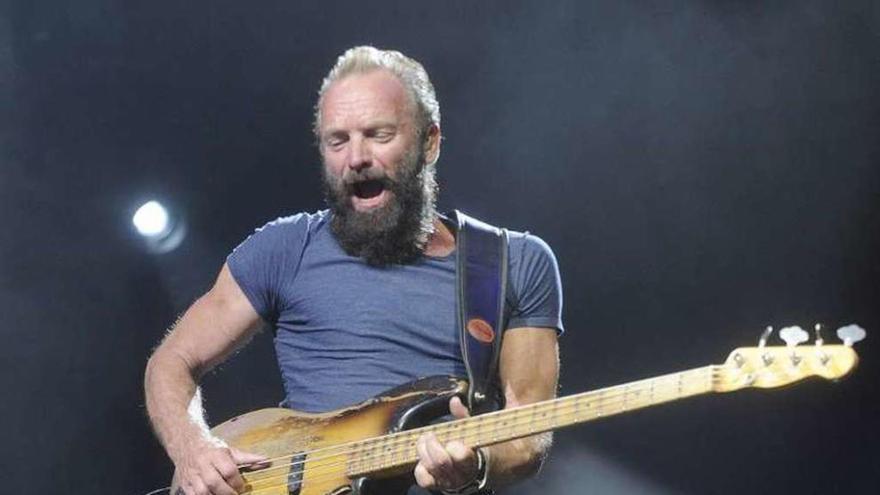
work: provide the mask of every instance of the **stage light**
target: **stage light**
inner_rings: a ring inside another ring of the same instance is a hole
[[[186,234],[186,225],[180,215],[175,215],[158,201],[152,200],[145,203],[137,209],[132,218],[132,222],[138,232],[142,237],[148,250],[158,254],[170,252],[181,244]]]
[[[150,237],[159,236],[168,228],[169,220],[169,216],[166,208],[160,203],[156,201],[149,201],[141,206],[134,214],[132,221],[139,233],[144,236]]]

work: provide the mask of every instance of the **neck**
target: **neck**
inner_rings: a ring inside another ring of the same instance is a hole
[[[498,411],[482,415],[414,429],[365,440],[356,447],[359,451],[356,460],[349,466],[350,474],[357,475],[380,472],[399,466],[411,466],[419,460],[415,447],[417,437],[426,432],[433,432],[443,444],[452,441],[459,441],[475,448],[557,429],[713,391],[719,380],[719,366],[707,366],[578,394]]]
[[[436,215],[433,224],[434,230],[430,235],[426,246],[424,252],[426,256],[435,257],[444,257],[452,253],[455,247],[455,238],[452,232]]]

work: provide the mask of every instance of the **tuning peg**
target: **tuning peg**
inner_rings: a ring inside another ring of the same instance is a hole
[[[788,347],[794,347],[801,343],[806,342],[809,338],[809,334],[800,327],[798,326],[790,326],[781,329],[779,332],[780,338],[785,341]]]
[[[853,344],[864,339],[866,335],[866,331],[861,327],[852,323],[851,325],[847,325],[838,329],[836,333],[839,338],[843,341],[844,345],[851,347]]]
[[[766,345],[768,339],[772,333],[773,331],[773,327],[771,326],[767,326],[765,330],[762,333],[759,339],[759,348],[764,348]]]
[[[815,344],[818,348],[824,344],[824,340],[822,337],[821,332],[822,326],[819,322],[814,325],[815,336],[816,336]]]

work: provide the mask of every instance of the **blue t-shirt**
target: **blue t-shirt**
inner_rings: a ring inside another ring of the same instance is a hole
[[[275,328],[275,349],[286,392],[286,405],[305,412],[322,412],[357,403],[415,378],[434,375],[466,376],[458,340],[455,310],[455,255],[423,258],[413,264],[376,268],[342,251],[329,226],[330,213],[325,210],[313,214],[302,213],[272,221],[252,234],[229,255],[227,262],[231,273],[258,314]],[[561,318],[562,294],[557,264],[549,246],[536,236],[511,231],[509,249],[508,328],[547,327],[563,331]]]

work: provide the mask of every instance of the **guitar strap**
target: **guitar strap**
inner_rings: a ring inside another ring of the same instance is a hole
[[[475,219],[455,209],[454,219],[457,230],[456,244],[457,316],[462,354],[470,385],[467,398],[467,404],[472,414],[479,414],[500,408],[504,404],[497,375],[497,369],[505,322],[505,296],[507,287],[508,263],[508,232]]]

